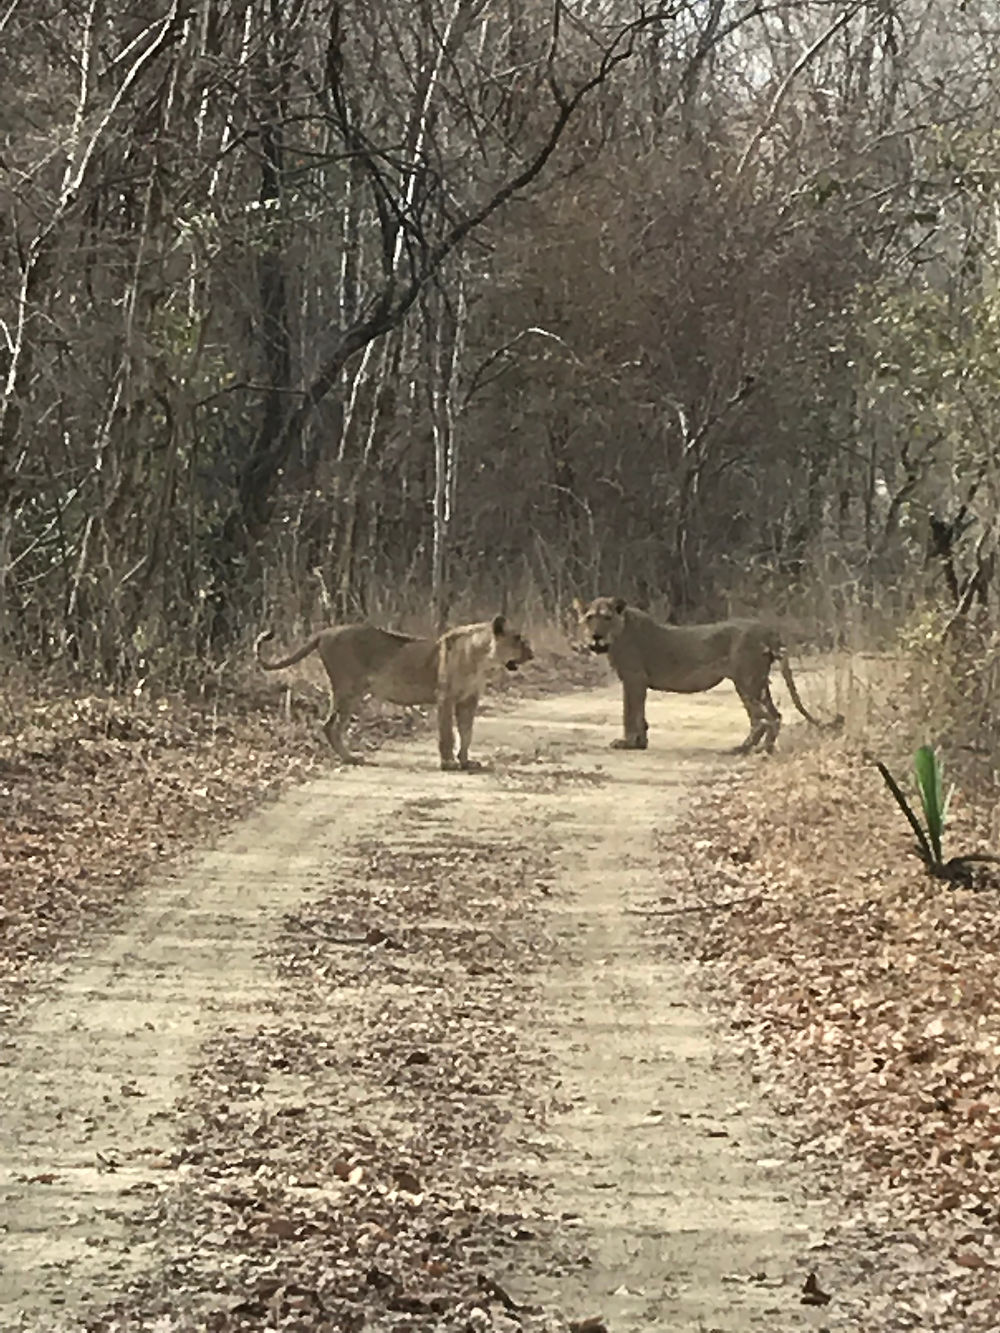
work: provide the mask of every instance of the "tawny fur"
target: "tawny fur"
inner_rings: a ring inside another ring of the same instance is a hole
[[[781,638],[774,628],[758,620],[740,619],[690,626],[663,625],[618,597],[599,597],[586,606],[578,598],[574,603],[588,648],[607,657],[623,685],[623,737],[613,742],[614,748],[645,749],[649,739],[644,706],[648,689],[690,694],[710,690],[726,678],[732,681],[748,715],[751,729],[737,751],[746,753],[762,742],[767,753],[773,750],[782,721],[770,691],[770,670],[777,662],[795,708],[814,726],[832,730],[843,724],[840,716],[828,723],[821,722],[805,708],[797,689]]]
[[[263,657],[260,646],[274,636],[266,630],[255,640],[255,658],[265,670],[285,669],[317,652],[328,677],[332,705],[322,728],[329,742],[342,761],[356,765],[364,760],[349,750],[343,733],[365,695],[398,705],[437,705],[440,762],[443,769],[470,769],[478,766],[468,755],[477,703],[490,675],[500,669],[515,670],[534,656],[526,639],[508,626],[500,615],[492,621],[466,625],[450,630],[438,639],[414,637],[365,624],[340,626],[322,630],[287,656],[273,661]],[[455,755],[455,726],[460,743]]]

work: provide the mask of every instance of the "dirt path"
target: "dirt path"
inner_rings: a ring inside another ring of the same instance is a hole
[[[540,1135],[516,1137],[522,1165],[547,1183],[546,1201],[552,1214],[563,1219],[564,1271],[515,1284],[528,1299],[556,1300],[583,1315],[601,1314],[616,1333],[646,1330],[776,1330],[810,1327],[810,1311],[798,1305],[798,1294],[809,1267],[808,1238],[822,1232],[822,1212],[805,1204],[754,1098],[751,1075],[726,1048],[697,1004],[692,967],[653,953],[642,933],[642,912],[660,910],[657,839],[665,835],[679,862],[685,855],[685,806],[720,763],[735,762],[723,752],[742,737],[742,712],[729,691],[723,690],[651,709],[654,747],[646,752],[604,759],[613,781],[559,803],[558,881],[565,886],[550,924],[562,963],[546,979],[538,1041],[559,1071],[559,1108]],[[617,714],[616,701],[592,695],[576,702],[560,700],[555,710],[573,748],[595,746]]]
[[[368,892],[358,846],[377,846],[390,858],[448,842],[480,852],[476,900],[509,847],[534,846],[548,857],[551,871],[540,919],[546,934],[538,1001],[516,1035],[557,1089],[547,1114],[514,1109],[505,1132],[503,1170],[541,1181],[544,1206],[560,1227],[546,1228],[508,1260],[503,1280],[513,1295],[581,1318],[602,1313],[615,1333],[633,1330],[781,1330],[811,1326],[797,1293],[808,1266],[807,1239],[819,1221],[798,1198],[755,1106],[750,1075],[734,1061],[697,1007],[685,965],[654,955],[635,914],[657,891],[658,835],[671,837],[683,858],[685,803],[743,732],[742,711],[730,692],[652,703],[652,750],[630,755],[607,750],[620,714],[617,689],[528,701],[480,720],[478,752],[496,756],[493,771],[479,775],[439,775],[428,738],[383,749],[375,766],[327,774],[253,817],[175,876],[152,883],[118,930],[66,970],[0,1050],[0,1329],[81,1327],[77,1311],[112,1300],[164,1259],[130,1222],[176,1172],[192,1073],[208,1044],[250,1032],[315,1024],[316,1016],[265,960],[290,913],[343,879]],[[340,993],[332,1055],[312,1081],[264,1078],[244,1094],[273,1109],[305,1098],[341,1124],[363,1112],[385,1124],[417,1114],[399,1092],[377,1087],[350,1056],[370,1040],[372,994],[359,974]],[[420,926],[447,932],[463,908],[454,901]]]

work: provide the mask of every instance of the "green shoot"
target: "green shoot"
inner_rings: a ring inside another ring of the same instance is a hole
[[[942,844],[947,815],[954,789],[954,783],[946,796],[943,791],[942,766],[933,747],[923,744],[914,755],[914,767],[924,819],[923,824],[901,788],[886,766],[878,760],[874,761],[891,793],[907,820],[916,838],[916,850],[930,874],[940,879],[969,887],[975,886],[972,867],[978,864],[1000,864],[1000,857],[985,852],[954,856],[944,861]]]
[[[927,835],[933,855],[933,864],[939,867],[943,864],[942,841],[947,814],[954,786],[947,796],[943,796],[942,766],[932,746],[924,745],[917,750],[914,759],[914,767],[921,798]]]
[[[911,827],[916,838],[918,855],[930,869],[940,868],[940,853],[936,861],[933,848],[915,812],[893,776],[884,763],[876,761],[877,766],[885,782]]]

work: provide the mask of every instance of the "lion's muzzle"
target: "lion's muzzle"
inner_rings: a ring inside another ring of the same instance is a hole
[[[609,652],[610,646],[607,640],[594,636],[589,643],[590,650],[597,654],[605,654]]]

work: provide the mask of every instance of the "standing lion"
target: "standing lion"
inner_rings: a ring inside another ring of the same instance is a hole
[[[797,711],[812,725],[830,730],[839,728],[844,720],[839,716],[824,725],[804,707],[792,676],[785,649],[776,630],[757,620],[742,619],[690,626],[664,625],[617,597],[599,597],[586,606],[577,598],[574,603],[588,648],[596,654],[606,654],[622,684],[624,737],[612,743],[618,749],[646,749],[649,735],[644,706],[648,689],[686,694],[707,691],[729,678],[733,683],[750,719],[750,730],[737,752],[746,753],[763,741],[765,752],[773,751],[782,719],[770,693],[770,670],[777,662]]]
[[[468,755],[478,700],[491,674],[500,668],[515,671],[534,656],[526,637],[508,627],[505,617],[500,614],[490,621],[453,628],[438,639],[417,637],[389,631],[367,624],[340,626],[322,630],[284,658],[269,661],[261,655],[261,646],[273,636],[269,629],[258,636],[253,649],[258,662],[267,671],[288,668],[317,651],[328,676],[332,707],[322,727],[327,739],[343,763],[362,764],[363,758],[348,750],[343,732],[365,694],[396,705],[437,705],[440,760],[444,770],[480,768]],[[458,732],[458,756],[455,752],[455,728]]]

